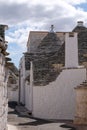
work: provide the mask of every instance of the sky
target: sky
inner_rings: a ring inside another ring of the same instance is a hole
[[[29,33],[31,31],[49,31],[51,25],[54,25],[55,29],[55,31],[72,31],[73,28],[77,25],[77,21],[84,21],[84,25],[87,26],[87,0],[46,0],[5,0],[0,0],[0,24],[4,24],[9,26],[8,30],[6,30],[6,36],[5,38],[7,42],[8,40],[8,50],[7,50],[10,54],[9,56],[18,68],[20,59],[22,57],[24,52],[26,52],[26,47],[28,39]]]

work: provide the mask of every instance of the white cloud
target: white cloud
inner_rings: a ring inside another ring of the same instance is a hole
[[[18,1],[12,0],[7,0],[11,3],[20,3],[18,4],[24,3],[37,5],[37,4],[50,5],[56,5],[63,2],[66,3],[73,5],[82,4],[83,3],[87,3],[87,0],[52,0],[54,1],[46,0],[30,0],[32,1],[26,0],[16,0]]]
[[[9,25],[9,29],[6,34],[6,41],[7,39],[9,43],[8,45],[13,47],[14,43],[19,47],[20,52],[18,52],[18,50],[14,45],[14,49],[9,49],[13,57],[15,58],[16,55],[20,53],[20,58],[23,51],[24,52],[26,49],[27,40],[28,40],[29,31],[34,30],[49,30],[51,24],[54,24],[56,32],[57,31],[71,31],[76,24],[76,23],[78,20],[82,20],[86,23],[84,24],[87,25],[86,20],[87,22],[87,12],[82,9],[81,6],[79,7],[80,4],[85,3],[87,4],[87,0],[53,0],[55,1],[47,0],[8,0],[7,4],[6,1],[6,0],[0,0],[0,22],[3,23],[7,24]],[[11,50],[14,50],[14,56]],[[79,5],[77,9],[75,5]]]
[[[48,0],[30,0],[32,1],[28,0],[8,0],[7,4],[14,4],[15,3],[20,4],[24,4],[25,3],[29,5],[39,5],[37,4],[46,5],[51,5],[49,6],[53,5],[51,6],[58,5],[60,3],[65,3],[73,5],[77,5],[78,3],[78,5],[83,3],[87,3],[87,0],[52,0],[54,1]],[[6,3],[6,0],[0,0],[1,3]]]
[[[78,5],[83,3],[87,3],[87,0],[62,0],[72,5],[77,5],[78,3]]]

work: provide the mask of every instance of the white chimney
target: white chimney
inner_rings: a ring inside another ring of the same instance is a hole
[[[83,26],[83,21],[78,21],[77,24],[77,26]]]
[[[78,66],[78,44],[77,37],[77,33],[69,32],[71,33],[66,33],[65,36],[65,68],[77,68]]]

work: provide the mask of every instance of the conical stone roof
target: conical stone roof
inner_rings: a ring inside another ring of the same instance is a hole
[[[78,48],[79,56],[79,60],[82,64],[82,62],[87,62],[87,58],[83,55],[87,54],[87,30],[83,31],[78,33]]]
[[[84,26],[77,26],[71,31],[75,32],[79,32],[87,30],[87,28]]]
[[[37,52],[42,53],[49,53],[58,51],[61,46],[61,42],[59,38],[57,37],[56,33],[52,32],[49,32],[43,40],[42,40],[37,49]]]
[[[41,42],[37,48],[36,53],[36,57],[33,62],[34,64],[34,84],[36,85],[43,86],[48,84],[53,81],[55,81],[59,73],[57,68],[56,70],[54,66],[54,65],[58,63],[58,52],[62,44],[60,40],[57,36],[55,32],[49,32]]]
[[[77,26],[71,31],[75,32],[79,32],[77,33],[84,31],[86,31],[87,29],[84,25],[83,22],[84,21],[78,21],[77,24]]]
[[[78,55],[79,55],[79,63],[87,62],[87,58],[86,57],[84,57],[85,54],[87,54],[87,28],[83,25],[83,22],[80,21],[80,22],[78,22],[79,24],[72,30],[73,32],[77,32],[78,33]],[[81,23],[80,23],[81,22]],[[80,25],[79,25],[80,24]]]

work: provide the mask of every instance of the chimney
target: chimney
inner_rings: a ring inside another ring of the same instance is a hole
[[[70,33],[66,33],[65,36],[65,68],[78,68],[78,46],[77,33],[76,33],[68,32]]]
[[[77,26],[83,26],[83,21],[78,21],[77,24]]]

